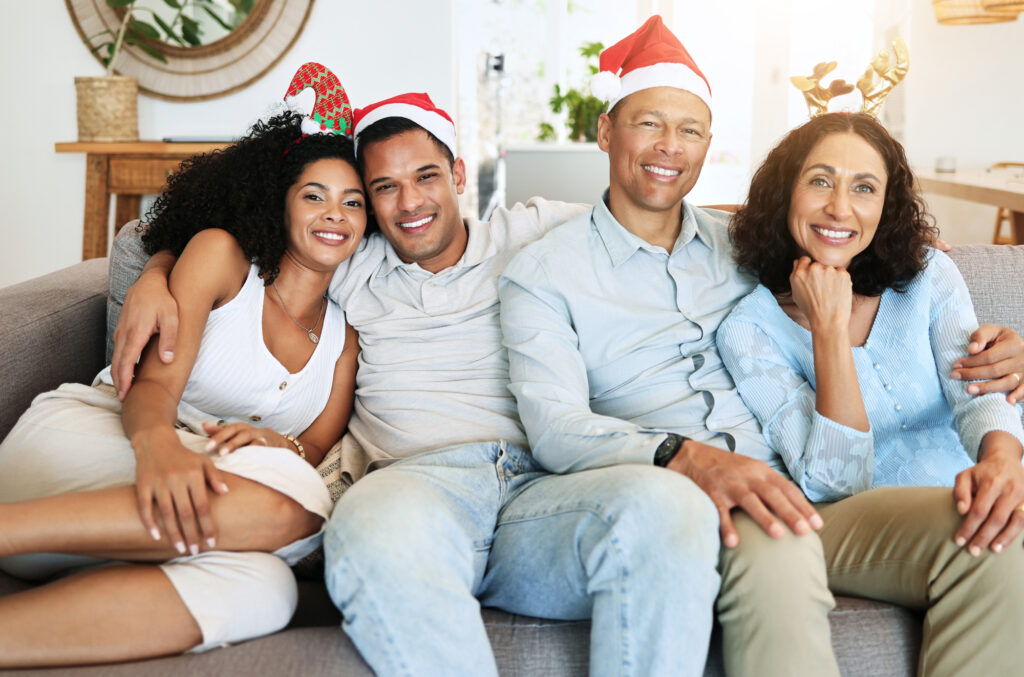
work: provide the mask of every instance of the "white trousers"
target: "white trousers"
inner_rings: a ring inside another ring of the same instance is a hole
[[[56,390],[39,395],[0,446],[0,502],[8,503],[61,494],[131,485],[135,480],[135,456],[121,424],[121,406],[111,388],[66,384]],[[202,631],[203,642],[191,651],[199,651],[276,632],[288,624],[297,603],[297,585],[289,566],[317,548],[322,540],[322,531],[289,544],[273,553],[212,551],[173,559],[160,565]],[[287,449],[249,446],[225,456],[210,455],[218,469],[261,483],[287,496],[326,520],[333,504],[318,471]],[[117,563],[74,555],[42,554],[0,558],[0,569],[24,579],[39,580],[87,568]],[[207,438],[182,429],[177,432],[184,446],[203,454]]]

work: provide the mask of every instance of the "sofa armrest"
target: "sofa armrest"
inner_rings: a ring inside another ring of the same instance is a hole
[[[38,278],[0,289],[0,383],[0,440],[5,436],[35,395],[71,381],[89,383],[103,367],[107,289],[107,258],[86,261]]]

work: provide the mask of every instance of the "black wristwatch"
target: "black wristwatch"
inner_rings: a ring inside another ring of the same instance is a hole
[[[690,439],[673,433],[667,433],[665,440],[659,445],[655,452],[653,462],[655,466],[666,467],[675,456],[681,448],[684,442]]]

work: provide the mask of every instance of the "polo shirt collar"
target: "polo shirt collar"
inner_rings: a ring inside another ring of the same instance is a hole
[[[474,266],[498,254],[498,247],[492,236],[491,229],[491,224],[483,222],[475,218],[463,219],[463,223],[467,230],[467,239],[466,248],[459,261],[447,270],[458,268]],[[397,268],[403,268],[410,271],[425,271],[415,262],[409,263],[402,261],[389,242],[386,242],[384,267],[382,271],[383,275],[388,275]]]
[[[664,249],[651,244],[631,232],[621,225],[607,207],[608,191],[606,190],[601,201],[593,208],[592,219],[598,234],[606,249],[613,267],[617,267],[628,259],[640,248],[653,253],[664,253]],[[673,253],[678,251],[696,236],[707,246],[711,248],[711,243],[698,227],[696,217],[692,207],[684,200],[681,207],[682,227],[673,248]]]

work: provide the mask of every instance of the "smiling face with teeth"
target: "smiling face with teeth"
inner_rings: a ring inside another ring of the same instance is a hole
[[[888,176],[882,155],[866,140],[855,133],[843,132],[830,134],[821,139],[809,152],[796,179],[792,192],[788,218],[789,231],[800,250],[819,263],[835,267],[847,267],[855,256],[869,247],[876,233],[883,211]]]
[[[617,103],[613,110],[599,119],[598,145],[609,154],[610,170],[609,199],[612,212],[624,226],[644,221],[653,213],[677,220],[681,202],[697,181],[710,143],[711,114],[707,105],[693,93],[672,87],[653,87],[636,92]]]
[[[366,224],[365,196],[362,183],[355,168],[346,161],[336,158],[325,158],[307,164],[296,181],[286,192],[284,221],[287,234],[287,246],[285,257],[305,268],[326,271],[333,270],[355,251],[364,232]]]
[[[464,252],[468,238],[458,205],[458,195],[464,191],[466,182],[464,163],[460,157],[451,163],[424,129],[417,128],[360,146],[365,179],[376,220],[383,234],[403,261],[417,263],[424,269],[435,273],[457,263]]]

